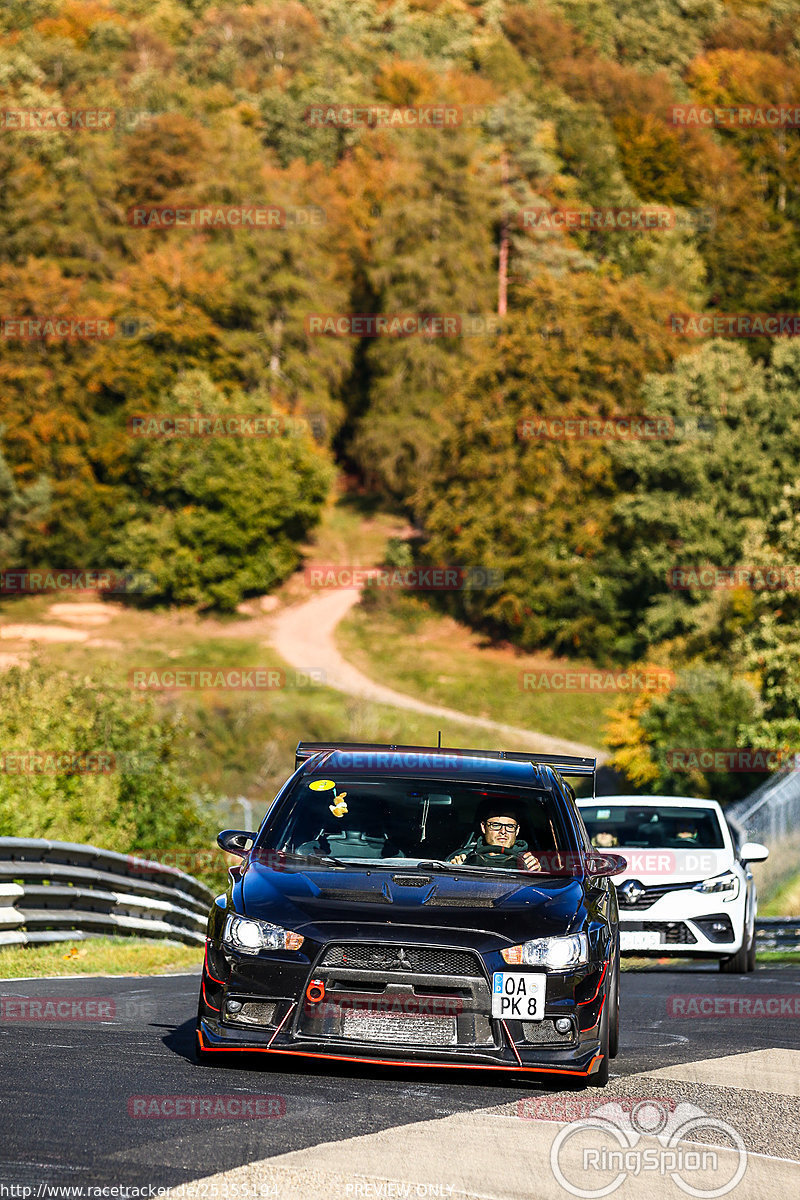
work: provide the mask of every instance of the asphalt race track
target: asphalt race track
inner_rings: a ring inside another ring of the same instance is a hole
[[[199,976],[0,981],[0,1057],[3,1087],[0,1126],[0,1197],[55,1196],[47,1185],[73,1185],[77,1197],[90,1185],[170,1188],[256,1162],[261,1166],[225,1177],[233,1184],[183,1190],[185,1195],[207,1200],[257,1191],[254,1179],[269,1180],[261,1194],[291,1197],[308,1194],[301,1182],[318,1196],[437,1195],[497,1197],[572,1195],[552,1177],[548,1149],[559,1126],[617,1098],[628,1114],[643,1097],[667,1107],[686,1102],[738,1132],[747,1150],[748,1167],[735,1196],[800,1194],[800,1024],[789,1008],[800,1013],[800,967],[760,965],[754,976],[723,975],[711,964],[628,972],[623,975],[621,1047],[608,1089],[559,1092],[482,1075],[350,1067],[256,1060],[253,1069],[196,1066],[191,1053]],[[234,1113],[261,1098],[262,1115],[242,1118],[161,1115],[136,1116],[132,1097],[234,1097]],[[691,1010],[689,995],[763,1000],[748,1015],[676,1016],[675,1007]],[[648,1178],[627,1178],[617,1193],[655,1196],[664,1183],[663,1171]],[[410,1192],[374,1182],[415,1180]],[[48,998],[61,1004],[48,1010],[28,1001]],[[667,1178],[665,1195],[686,1195]]]

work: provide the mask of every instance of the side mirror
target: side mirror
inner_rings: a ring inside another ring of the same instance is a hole
[[[762,844],[755,842],[747,842],[742,845],[740,852],[740,859],[744,862],[758,862],[765,861],[769,854],[769,849]]]
[[[217,843],[223,851],[243,858],[250,848],[247,843],[253,844],[256,836],[254,832],[235,830],[224,830],[218,834]]]
[[[592,857],[588,858],[586,870],[591,877],[609,877],[624,872],[628,867],[627,861],[623,856],[616,854],[604,854],[600,855],[595,853]]]

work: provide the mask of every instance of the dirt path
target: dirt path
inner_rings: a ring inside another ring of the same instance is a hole
[[[292,668],[322,671],[327,685],[349,695],[439,718],[446,723],[476,726],[524,743],[525,749],[540,753],[586,755],[596,757],[599,763],[606,761],[607,753],[592,747],[464,713],[418,699],[372,680],[343,658],[335,645],[334,629],[359,599],[359,589],[342,589],[315,596],[301,604],[286,608],[275,615],[269,641]],[[442,739],[447,744],[447,733]]]

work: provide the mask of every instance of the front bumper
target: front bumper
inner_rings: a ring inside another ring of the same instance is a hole
[[[743,889],[735,899],[725,901],[724,894],[705,894],[686,888],[669,892],[645,907],[626,907],[620,899],[619,920],[622,953],[641,957],[670,955],[683,957],[718,958],[734,954],[740,949],[745,935],[746,900]],[[649,934],[654,944],[649,947],[630,947],[624,934]]]
[[[605,961],[586,965],[572,972],[549,973],[543,1021],[538,1022],[491,1018],[490,971],[508,969],[498,953],[496,964],[473,952],[475,971],[472,975],[398,971],[386,972],[325,962],[324,951],[309,958],[298,952],[253,956],[225,955],[210,941],[206,949],[197,1028],[202,1052],[278,1054],[325,1059],[423,1067],[456,1067],[556,1074],[588,1079],[600,1066],[600,1030],[609,967]],[[312,979],[324,985],[324,999],[312,1003],[305,994]],[[554,1020],[569,1020],[569,1034],[556,1033]]]

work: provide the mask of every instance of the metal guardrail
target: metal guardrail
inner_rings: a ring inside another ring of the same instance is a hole
[[[757,950],[786,950],[800,951],[800,918],[772,917],[763,918],[759,916],[756,920],[756,942]]]
[[[160,863],[86,845],[40,839],[0,838],[0,946],[77,940],[100,935],[130,935],[177,940],[192,944],[203,943],[213,894],[203,883],[179,870]]]

